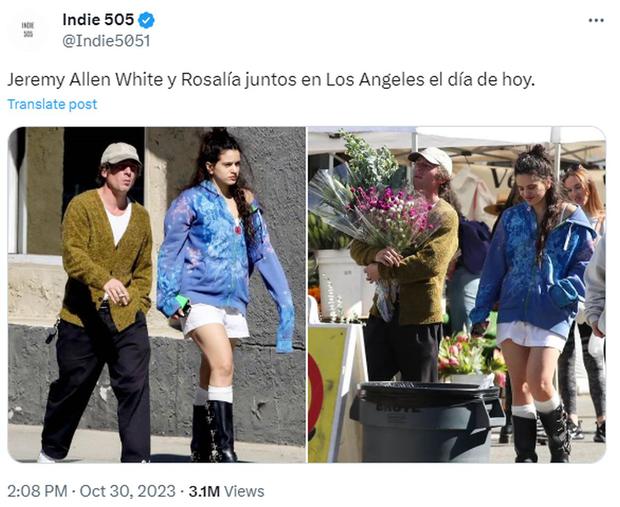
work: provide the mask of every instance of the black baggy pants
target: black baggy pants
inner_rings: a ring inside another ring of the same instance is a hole
[[[399,309],[397,305],[391,322],[385,322],[380,317],[370,316],[364,331],[365,348],[369,379],[371,381],[389,381],[400,370],[402,380],[406,381],[429,382],[438,382],[438,350],[442,335],[442,323],[407,325],[399,325]]]
[[[121,332],[118,332],[107,309],[95,313],[82,327],[61,320],[58,327],[58,337],[56,345],[59,376],[50,386],[42,436],[42,451],[52,459],[62,459],[67,455],[75,432],[104,365],[108,365],[111,386],[118,401],[118,426],[122,447],[121,462],[147,462],[150,458],[150,422],[149,377],[150,344],[144,315],[138,311],[136,322]]]

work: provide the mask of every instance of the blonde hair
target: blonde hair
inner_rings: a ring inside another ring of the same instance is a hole
[[[562,183],[565,184],[567,179],[572,176],[578,178],[586,191],[587,199],[583,209],[589,216],[601,219],[605,216],[605,208],[596,186],[588,170],[581,165],[578,165],[566,171],[562,177]]]

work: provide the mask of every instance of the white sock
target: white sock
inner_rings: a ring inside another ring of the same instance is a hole
[[[216,400],[231,403],[233,403],[233,389],[232,385],[224,387],[220,387],[214,386],[209,385],[208,392],[208,399],[212,401]]]
[[[558,407],[559,407],[561,403],[559,395],[556,391],[549,400],[545,401],[540,401],[534,400],[534,403],[538,412],[543,413],[549,413],[553,411]]]
[[[530,419],[536,419],[536,406],[533,404],[528,404],[524,405],[516,406],[514,404],[512,407],[512,414],[518,417]]]
[[[198,386],[195,395],[194,403],[192,403],[196,406],[204,406],[208,400],[209,399],[209,395],[208,390]]]

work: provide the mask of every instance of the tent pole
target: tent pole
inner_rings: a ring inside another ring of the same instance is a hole
[[[551,143],[555,146],[554,172],[555,177],[558,182],[560,177],[561,157],[561,134],[562,130],[561,127],[551,127],[550,138]]]
[[[411,135],[411,152],[415,152],[419,151],[419,142],[418,133],[414,130]],[[411,186],[413,182],[412,181],[413,177],[411,165],[409,164],[406,171],[407,177],[407,183]]]
[[[556,181],[559,181],[560,177],[561,157],[562,150],[561,145],[561,143],[556,143],[555,146],[555,150],[554,171]]]

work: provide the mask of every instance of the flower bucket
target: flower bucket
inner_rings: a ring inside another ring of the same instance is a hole
[[[494,381],[495,375],[492,373],[488,374],[454,374],[450,375],[449,379],[450,383],[457,384],[466,384],[475,385],[482,389],[490,388],[494,385]]]
[[[333,308],[337,310],[336,298],[340,297],[342,301],[343,316],[347,318],[367,316],[371,307],[375,288],[373,284],[366,281],[366,277],[362,266],[358,266],[351,257],[348,249],[340,250],[319,250],[317,256],[320,283],[321,299],[321,312],[324,319],[330,317],[330,305],[327,279],[331,282],[333,290]]]

